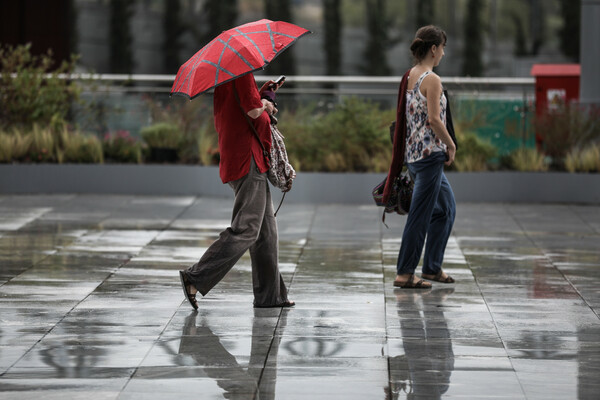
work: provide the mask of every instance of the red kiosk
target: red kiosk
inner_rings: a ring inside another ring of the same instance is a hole
[[[535,86],[536,100],[536,117],[540,117],[549,110],[557,109],[563,104],[579,99],[580,82],[581,68],[579,64],[534,64],[531,70],[531,75],[536,78]],[[540,134],[536,131],[536,142],[539,146],[543,140]]]

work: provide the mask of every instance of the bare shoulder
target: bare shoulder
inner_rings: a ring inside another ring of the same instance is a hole
[[[429,86],[436,85],[441,85],[441,79],[436,73],[432,72],[426,76],[423,80],[423,84],[425,84]]]
[[[441,78],[436,74],[432,72],[425,77],[421,85],[422,89],[422,93],[427,97],[431,94],[432,95],[437,95],[438,92],[441,92],[442,85],[441,84]]]

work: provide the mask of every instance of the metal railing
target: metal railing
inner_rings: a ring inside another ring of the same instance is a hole
[[[295,76],[288,76],[286,80],[287,86],[282,87],[281,94],[363,94],[388,95],[397,93],[397,87],[401,80],[401,76],[314,76],[299,75]],[[99,91],[170,93],[171,86],[176,75],[160,75],[138,74],[133,75],[119,74],[94,74],[78,73],[58,75],[64,79],[95,82]],[[494,92],[507,91],[521,93],[533,91],[535,82],[534,77],[442,77],[442,83],[450,89],[465,92],[472,92],[489,91]],[[255,75],[257,83],[261,84],[270,79],[274,80],[276,76],[260,75]]]

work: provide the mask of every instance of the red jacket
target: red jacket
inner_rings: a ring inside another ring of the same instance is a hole
[[[396,121],[393,144],[393,154],[391,163],[383,194],[383,200],[384,204],[388,202],[392,189],[392,185],[396,177],[400,176],[402,170],[405,157],[406,135],[407,131],[406,114],[406,93],[408,86],[408,77],[410,73],[410,68],[404,75],[400,84],[398,96]]]
[[[253,109],[262,107],[260,95],[252,74],[248,74],[216,87],[214,94],[214,119],[215,127],[218,133],[218,141],[220,153],[220,176],[223,183],[236,180],[248,174],[252,156],[261,174],[266,172],[269,167],[257,138],[244,114]],[[270,151],[271,143],[270,118],[264,111],[259,117],[254,120],[250,119],[260,136],[266,150]],[[237,90],[242,108],[235,98],[234,90]]]

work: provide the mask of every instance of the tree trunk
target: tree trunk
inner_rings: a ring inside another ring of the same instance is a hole
[[[324,48],[326,60],[326,75],[341,75],[341,63],[342,59],[341,48],[342,22],[340,14],[340,6],[341,0],[323,0],[325,29],[324,42]]]

